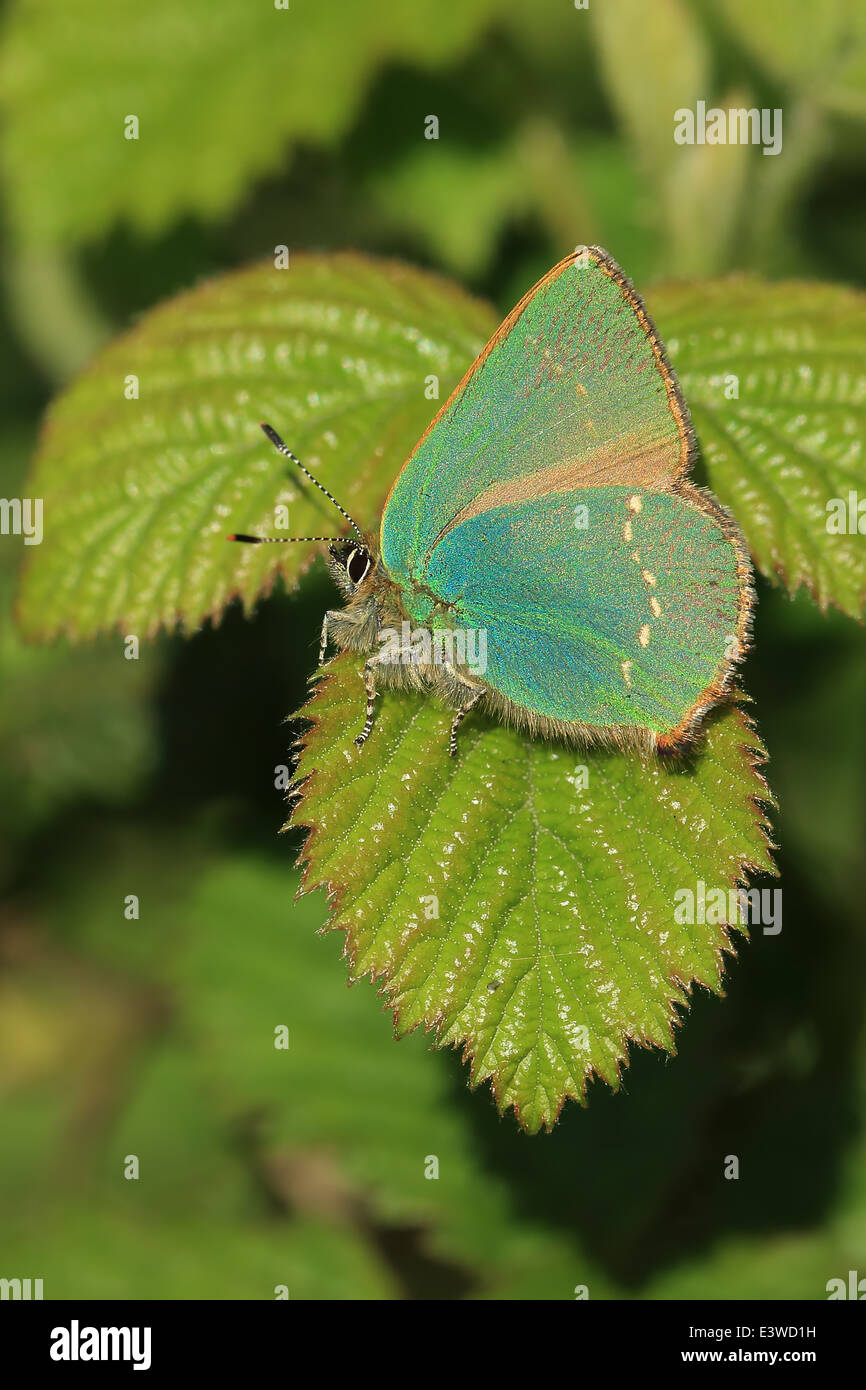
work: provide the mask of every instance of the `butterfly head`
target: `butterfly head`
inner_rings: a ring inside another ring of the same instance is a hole
[[[375,570],[375,560],[370,548],[354,539],[334,540],[329,546],[329,568],[336,583],[346,598],[354,598],[369,581]]]

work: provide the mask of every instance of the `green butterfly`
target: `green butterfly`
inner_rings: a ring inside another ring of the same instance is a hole
[[[535,736],[680,752],[694,739],[704,714],[729,691],[736,665],[747,650],[753,594],[746,546],[733,519],[711,494],[690,481],[695,441],[687,410],[665,350],[640,298],[615,262],[600,248],[584,247],[559,262],[515,307],[436,416],[398,475],[384,506],[378,541],[366,536],[330,494],[358,537],[331,542],[329,567],[347,603],[325,615],[319,658],[324,660],[329,639],[341,648],[369,654],[365,665],[366,721],[355,742],[362,747],[372,732],[379,687],[396,686],[437,694],[454,710],[449,751],[455,756],[457,729],[478,705]],[[272,429],[263,426],[280,451],[299,463]]]

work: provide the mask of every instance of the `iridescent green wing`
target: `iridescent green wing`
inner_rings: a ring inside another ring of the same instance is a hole
[[[382,521],[382,557],[411,619],[427,623],[438,604],[447,606],[448,622],[485,633],[488,686],[537,718],[598,730],[645,731],[676,743],[726,688],[733,663],[745,649],[751,598],[749,565],[734,523],[712,498],[689,484],[690,434],[687,413],[657,335],[639,299],[616,266],[601,251],[591,250],[562,262],[518,305],[429,429],[394,484]]]
[[[450,605],[453,624],[472,633],[472,647],[487,659],[482,678],[499,694],[538,718],[600,730],[646,730],[675,744],[688,735],[700,715],[721,694],[732,664],[745,645],[749,571],[728,518],[696,490],[662,491],[604,486],[497,507],[451,528],[432,554],[426,577],[428,587]]]
[[[604,483],[665,487],[687,471],[689,450],[687,417],[660,345],[638,297],[615,263],[598,248],[582,248],[556,266],[514,309],[432,423],[400,473],[386,503],[381,524],[381,553],[388,572],[404,589],[410,604],[434,545],[450,525],[503,503]]]

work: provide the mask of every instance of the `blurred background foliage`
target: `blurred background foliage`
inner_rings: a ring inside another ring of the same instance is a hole
[[[81,649],[25,647],[10,616],[21,539],[1,538],[0,873],[0,1276],[45,1278],[45,1296],[271,1298],[278,1284],[303,1298],[570,1298],[584,1284],[592,1297],[822,1298],[827,1279],[866,1266],[866,1054],[863,1035],[864,639],[856,623],[761,583],[755,648],[745,676],[771,756],[785,911],[781,936],[756,936],[731,969],[727,1001],[698,996],[675,1062],[638,1051],[620,1096],[593,1086],[588,1110],[569,1107],[553,1135],[528,1139],[467,1084],[458,1056],[433,1053],[419,1034],[397,1044],[365,981],[347,993],[337,937],[315,935],[326,914],[320,895],[290,906],[296,877],[273,768],[288,761],[292,730],[282,721],[303,700],[319,616],[333,596],[323,575],[311,576],[302,598],[273,593],[248,623],[232,608],[219,629],[153,643],[127,662],[118,638]],[[17,496],[45,403],[98,346],[162,297],[287,244],[294,248],[354,247],[445,270],[504,310],[575,242],[603,243],[637,282],[738,269],[863,285],[866,280],[866,19],[854,0],[800,8],[775,0],[594,0],[585,11],[560,0],[518,5],[492,0],[250,5],[244,0],[76,0],[7,0],[0,11],[3,285],[0,313],[1,495]],[[701,98],[710,104],[783,108],[784,153],[768,158],[752,146],[675,146],[672,112]],[[124,117],[140,117],[140,141],[123,140]],[[722,1177],[727,1154],[740,1156],[740,1181]],[[422,138],[427,115],[440,118],[439,143]],[[140,895],[140,919],[124,919],[124,898]],[[140,1180],[124,1180],[127,1154],[139,1156]],[[289,1051],[272,1046],[278,1023],[290,1029]]]

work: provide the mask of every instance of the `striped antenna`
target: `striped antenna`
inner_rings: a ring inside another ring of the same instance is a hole
[[[261,428],[278,451],[298,466],[305,475],[319,490],[323,492],[353,528],[362,544],[364,540],[361,530],[351,516],[328,490],[301,462],[269,424],[261,421]]]
[[[361,530],[355,521],[330,492],[301,462],[272,427],[264,422],[260,422],[260,426],[268,438],[279,452],[293,462],[317,488],[327,496],[330,501],[351,525],[363,546],[364,540]],[[332,536],[280,537],[260,537],[239,533],[228,536],[226,540],[250,544],[271,543],[285,543],[317,541],[335,541],[341,538]]]
[[[225,537],[229,541],[251,544],[274,543],[285,543],[311,541],[335,541],[340,539],[332,536],[278,537],[260,537],[247,534],[237,533]]]

